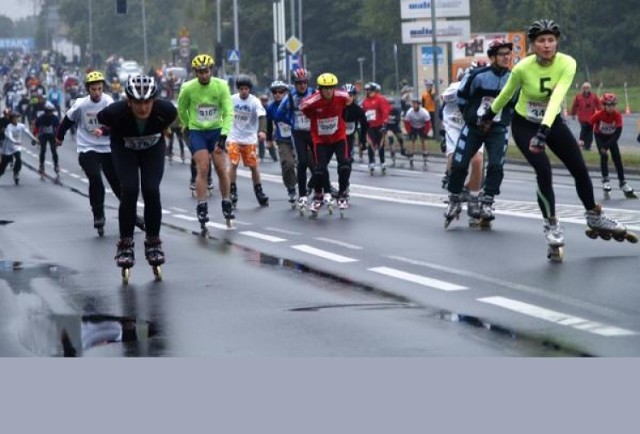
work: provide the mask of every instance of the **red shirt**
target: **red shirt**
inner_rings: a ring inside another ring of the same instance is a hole
[[[577,115],[579,122],[583,123],[587,123],[595,112],[603,108],[599,99],[595,94],[591,93],[587,96],[584,95],[584,93],[578,93],[575,98],[571,110],[571,115],[573,116]]]
[[[362,103],[362,107],[367,119],[368,124],[370,128],[378,128],[386,124],[391,110],[390,106],[386,98],[377,93],[364,99]]]
[[[608,114],[604,109],[597,112],[590,118],[589,122],[593,127],[595,133],[606,135],[610,135],[614,134],[617,128],[621,128],[623,126],[623,122],[621,114],[616,110]]]
[[[332,99],[325,99],[321,94],[319,90],[305,98],[300,102],[299,109],[310,119],[311,125],[311,133],[312,139],[315,144],[333,144],[342,141],[346,141],[346,124],[342,116],[343,111],[348,102],[349,96],[347,92],[335,89]]]

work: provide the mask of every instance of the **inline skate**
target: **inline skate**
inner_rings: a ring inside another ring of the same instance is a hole
[[[470,195],[467,200],[467,211],[468,217],[469,227],[475,228],[479,228],[481,219],[480,217],[481,209],[479,198],[476,195],[475,197]]]
[[[297,206],[300,216],[304,216],[306,210],[308,206],[308,200],[307,196],[303,196],[299,197],[297,202]]]
[[[564,253],[563,250],[564,243],[563,230],[559,223],[557,218],[551,217],[544,220],[543,229],[548,246],[547,254],[547,258],[554,262],[562,262]]]
[[[231,201],[229,200],[222,200],[221,204],[223,216],[224,216],[227,228],[229,229],[233,228],[233,222],[232,222],[235,218],[234,209]]]
[[[208,202],[201,202],[197,204],[196,211],[198,220],[201,226],[201,235],[206,236],[208,232],[206,224],[209,220],[208,213]]]
[[[117,250],[115,258],[117,266],[121,268],[121,273],[123,284],[128,284],[131,269],[135,264],[134,243],[133,238],[120,238],[117,244]]]
[[[291,209],[295,209],[296,207],[296,192],[295,188],[289,188],[287,191],[288,197],[288,201],[291,207]]]
[[[156,281],[162,281],[162,274],[161,265],[165,263],[165,258],[164,253],[162,249],[162,244],[161,239],[157,236],[150,236],[146,238],[144,243],[145,249],[145,256],[149,264],[152,268]]]
[[[96,209],[98,210],[94,211],[94,216],[93,225],[97,232],[100,237],[104,236],[104,227],[106,222],[104,214],[104,210]]]
[[[262,185],[260,184],[255,184],[254,187],[254,192],[257,200],[260,206],[268,206],[269,204],[269,197],[263,192]]]
[[[588,227],[585,231],[586,235],[592,239],[601,238],[608,241],[612,238],[619,242],[626,241],[637,244],[638,238],[635,233],[628,231],[626,227],[612,218],[606,216],[603,211],[600,205],[596,205],[594,209],[586,211],[585,215]]]
[[[231,182],[233,183],[230,183],[230,199],[234,210],[237,209],[238,196],[237,191],[237,187],[236,183]]]
[[[338,196],[337,204],[340,214],[341,218],[344,218],[348,209],[349,209],[349,205],[348,196],[344,193]]]
[[[322,194],[320,193],[315,195],[310,205],[309,204],[310,217],[313,218],[317,218],[319,211],[323,204],[324,203],[324,199]]]
[[[323,198],[323,205],[326,206],[329,214],[333,214],[334,206],[334,198],[332,194],[330,193],[324,193]]]
[[[492,229],[492,222],[495,218],[493,205],[494,203],[494,197],[491,195],[483,195],[479,198],[480,202],[480,216],[479,227],[482,229]]]
[[[444,214],[445,219],[444,226],[445,229],[448,228],[450,224],[454,219],[458,220],[462,209],[462,204],[461,199],[459,194],[450,193],[449,195],[447,208]]]
[[[605,201],[606,200],[610,199],[610,193],[612,190],[609,180],[606,176],[602,180],[602,188],[604,196]]]
[[[620,182],[620,188],[624,194],[626,198],[631,199],[638,199],[637,195],[631,186],[625,181],[624,180],[621,184]]]

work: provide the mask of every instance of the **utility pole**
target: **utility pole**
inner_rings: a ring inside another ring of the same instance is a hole
[[[144,72],[146,74],[148,70],[149,66],[148,57],[147,38],[146,19],[146,15],[145,0],[141,1],[142,16],[143,38]]]
[[[89,20],[89,52],[90,56],[89,61],[90,64],[93,64],[93,29],[92,8],[92,0],[88,0]],[[34,3],[34,9],[35,7],[35,1]]]
[[[234,29],[234,48],[238,53],[239,49],[239,40],[238,17],[238,7],[237,0],[233,0],[233,7]],[[235,73],[236,79],[239,74],[240,69],[239,62],[235,62]]]
[[[364,57],[360,57],[357,59],[359,63],[360,77],[360,81],[362,86],[364,86],[363,66],[363,62],[367,59]]]
[[[438,64],[438,59],[436,29],[436,12],[435,1],[431,1],[431,12],[432,34],[432,50],[433,56],[434,78],[434,87],[435,91],[433,99],[435,104],[435,113],[439,113],[439,100],[438,95],[440,95],[439,87]],[[436,115],[432,121],[432,126],[434,134],[434,138],[437,142],[439,136],[438,132],[439,130],[438,126],[439,122]]]

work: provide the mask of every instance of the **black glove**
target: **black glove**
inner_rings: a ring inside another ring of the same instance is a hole
[[[380,129],[380,133],[383,135],[386,134],[387,130],[387,125],[385,124],[383,125],[382,125]]]
[[[637,141],[640,142],[640,132],[637,137]]]
[[[31,142],[32,146],[36,146],[38,143],[37,141],[32,139]]]
[[[550,129],[549,126],[541,125],[538,131],[535,136],[531,138],[529,146],[529,150],[534,153],[539,153],[544,151],[546,147],[546,143],[548,134]]]
[[[487,133],[491,127],[492,122],[494,117],[495,117],[496,113],[493,112],[490,107],[489,107],[485,113],[480,117],[477,120],[477,125],[480,130],[484,133]]]
[[[220,134],[216,146],[221,149],[221,150],[226,152],[226,141],[227,137],[228,136]]]
[[[446,138],[442,140],[440,144],[440,149],[442,153],[445,153],[446,151]]]

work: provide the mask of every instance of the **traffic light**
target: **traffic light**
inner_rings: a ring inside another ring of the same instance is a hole
[[[127,0],[115,0],[115,8],[116,14],[123,15],[127,14]]]

